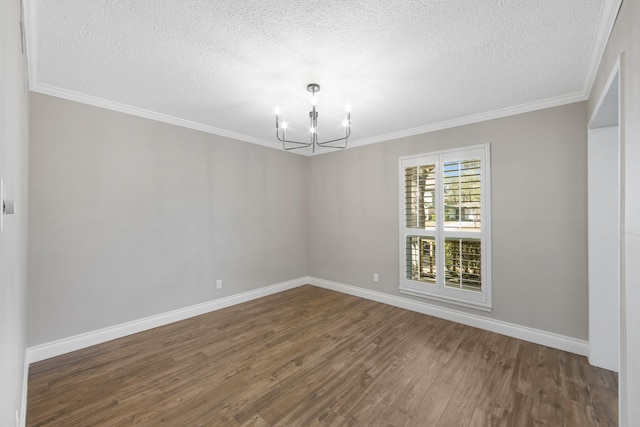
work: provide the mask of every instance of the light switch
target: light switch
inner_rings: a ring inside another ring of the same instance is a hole
[[[14,214],[15,212],[15,206],[13,200],[6,200],[6,197],[4,184],[4,180],[0,179],[0,233],[4,233],[5,223],[5,215]]]

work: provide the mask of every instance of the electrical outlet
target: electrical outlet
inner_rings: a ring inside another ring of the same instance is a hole
[[[222,289],[222,281],[223,280],[220,279],[216,280],[216,289]]]
[[[373,281],[376,283],[380,282],[379,281],[379,274],[377,273],[373,273]]]

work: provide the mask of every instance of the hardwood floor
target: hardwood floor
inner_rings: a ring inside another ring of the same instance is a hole
[[[584,357],[316,287],[305,286],[33,364],[29,372],[27,426],[218,426],[481,426],[617,426],[617,374],[590,366]]]

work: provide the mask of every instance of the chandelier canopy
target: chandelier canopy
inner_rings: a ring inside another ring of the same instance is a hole
[[[311,103],[312,108],[309,113],[310,125],[310,140],[306,142],[291,140],[286,138],[286,130],[288,127],[288,123],[280,119],[281,112],[279,107],[276,107],[275,113],[276,117],[276,134],[277,138],[282,144],[284,150],[292,150],[309,147],[312,147],[312,151],[315,152],[316,146],[319,147],[339,149],[347,148],[348,139],[350,135],[350,106],[346,106],[346,117],[341,124],[345,127],[345,136],[341,138],[320,142],[318,139],[318,113],[316,109],[317,101],[315,94],[320,91],[320,86],[314,82],[307,85],[307,91],[312,92]]]

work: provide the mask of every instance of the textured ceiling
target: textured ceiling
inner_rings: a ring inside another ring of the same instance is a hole
[[[352,141],[366,143],[429,130],[443,124],[481,117],[585,99],[608,32],[603,21],[610,0],[335,0],[315,1],[208,0],[26,0],[30,84],[32,90],[90,103],[276,147],[273,111],[278,104],[293,128],[289,135],[307,139],[309,99],[305,84],[316,81],[322,88],[318,98],[320,139],[340,137],[340,122],[345,103],[352,105]]]

